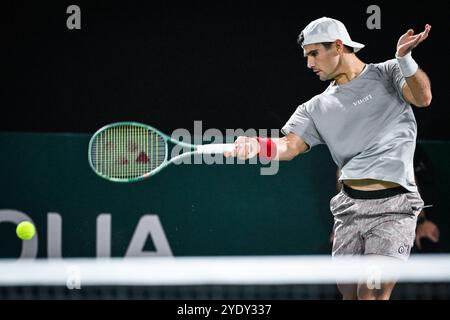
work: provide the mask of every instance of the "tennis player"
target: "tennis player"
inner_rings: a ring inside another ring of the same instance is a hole
[[[308,24],[297,38],[307,60],[307,67],[313,71],[321,81],[332,81],[326,90],[298,107],[282,129],[285,136],[279,139],[238,137],[235,142],[235,150],[224,155],[245,159],[257,156],[278,160],[290,160],[320,144],[326,144],[341,173],[339,179],[343,184],[343,188],[330,202],[330,208],[334,218],[334,239],[332,253],[333,257],[348,255],[375,255],[407,260],[414,242],[417,216],[423,206],[414,178],[413,159],[416,142],[417,125],[411,106],[429,107],[432,97],[429,79],[412,57],[411,51],[428,37],[431,26],[426,24],[424,32],[415,35],[413,30],[409,30],[398,40],[395,58],[379,64],[366,64],[354,54],[365,46],[352,40],[344,24],[334,19],[323,17]],[[374,289],[362,281],[357,284],[337,284],[344,299],[389,299],[395,283],[383,283]]]

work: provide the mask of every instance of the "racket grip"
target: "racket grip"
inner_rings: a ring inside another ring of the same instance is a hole
[[[235,149],[235,145],[234,143],[230,143],[228,144],[216,144],[198,145],[197,147],[197,151],[198,153],[207,154],[212,154],[223,153],[227,151],[230,152],[234,150]]]

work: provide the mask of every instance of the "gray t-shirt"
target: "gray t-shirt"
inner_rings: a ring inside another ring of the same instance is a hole
[[[298,107],[282,129],[285,135],[291,132],[302,138],[311,147],[320,144],[327,144],[334,161],[341,170],[340,180],[351,179],[374,179],[395,182],[413,192],[417,191],[414,177],[413,162],[417,131],[417,124],[411,106],[403,99],[402,90],[405,80],[400,71],[397,61],[393,59],[379,64],[368,64],[362,72],[357,77],[342,85],[331,83],[325,91]]]

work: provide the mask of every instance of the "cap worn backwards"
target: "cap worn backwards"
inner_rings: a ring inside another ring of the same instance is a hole
[[[344,24],[338,20],[326,17],[322,17],[311,22],[303,29],[299,36],[298,40],[299,44],[303,47],[306,45],[311,44],[327,42],[333,42],[339,38],[343,43],[343,44],[353,48],[355,53],[364,47],[363,44],[353,41],[352,40]]]

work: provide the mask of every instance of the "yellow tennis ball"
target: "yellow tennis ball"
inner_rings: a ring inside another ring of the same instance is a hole
[[[35,226],[31,223],[27,221],[23,221],[17,225],[16,232],[17,235],[20,239],[25,240],[29,240],[33,238],[36,232]]]

